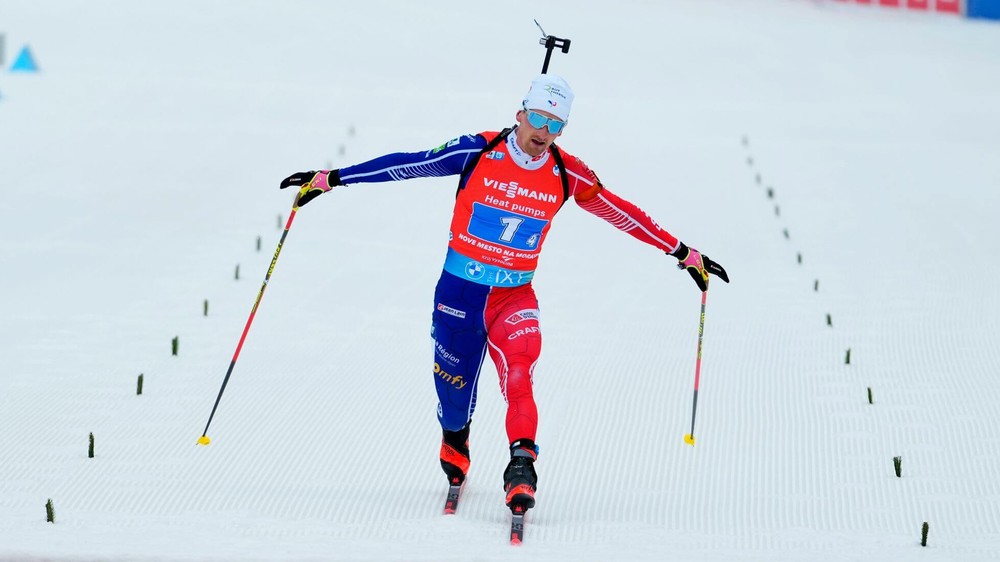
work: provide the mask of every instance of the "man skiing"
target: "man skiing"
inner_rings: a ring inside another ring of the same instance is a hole
[[[703,292],[707,290],[710,273],[730,282],[724,268],[663,230],[635,205],[610,192],[582,161],[553,144],[567,126],[574,95],[566,81],[555,75],[541,74],[534,79],[515,116],[518,125],[508,130],[461,136],[427,152],[389,154],[339,170],[298,172],[283,180],[280,187],[300,187],[296,208],[337,186],[425,177],[460,176],[443,270],[436,287],[432,331],[435,346],[433,372],[439,402],[437,415],[443,431],[440,462],[452,487],[463,484],[469,467],[469,436],[482,362],[488,352],[496,366],[502,393],[507,403],[506,426],[511,458],[503,476],[507,505],[517,513],[534,506],[537,477],[534,465],[538,452],[535,442],[538,415],[532,391],[533,370],[541,349],[538,303],[531,283],[540,252],[553,218],[567,199],[632,236],[677,258]]]

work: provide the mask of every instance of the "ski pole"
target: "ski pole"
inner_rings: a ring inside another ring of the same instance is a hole
[[[287,221],[273,257],[260,290],[257,296],[224,379],[202,436],[196,441],[200,445],[208,445],[211,441],[207,434],[208,429],[211,423],[225,389],[232,373],[248,332],[256,313],[269,280],[272,274],[285,240],[296,214],[298,207],[294,205]],[[305,185],[300,191],[295,201],[305,193],[309,186]]]
[[[695,446],[694,430],[697,405],[698,392],[700,380],[700,370],[702,354],[703,336],[705,317],[705,311],[707,296],[707,290],[702,292],[700,320],[698,336],[698,341],[696,365],[693,400],[691,433],[685,435],[684,439],[687,444]]]
[[[546,53],[541,73],[546,75],[552,52],[554,48],[560,48],[563,53],[568,53],[571,44],[571,40],[548,35],[544,31],[540,24],[534,19],[535,24],[541,30],[542,36],[539,43],[546,48]]]

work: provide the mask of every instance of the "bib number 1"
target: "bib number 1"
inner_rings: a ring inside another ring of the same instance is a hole
[[[508,243],[512,241],[517,230],[523,222],[523,219],[515,217],[502,217],[500,220],[504,227],[503,231],[499,238],[502,241]]]
[[[535,250],[548,221],[515,213],[476,202],[473,205],[473,209],[468,228],[470,234],[482,240],[500,244],[506,247],[518,250],[527,251]]]

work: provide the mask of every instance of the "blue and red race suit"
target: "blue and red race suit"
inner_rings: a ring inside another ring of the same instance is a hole
[[[566,171],[560,171],[550,150],[535,158],[519,149],[514,131],[481,158],[461,180],[454,208],[444,269],[436,287],[432,329],[434,344],[434,378],[439,399],[438,418],[444,430],[457,431],[469,423],[474,413],[479,375],[487,350],[496,366],[502,392],[507,403],[506,428],[510,442],[525,438],[535,440],[538,416],[532,390],[533,371],[541,350],[538,303],[531,284],[544,240],[565,199],[560,173],[568,178],[568,194],[577,205],[636,238],[670,254],[678,248],[680,242],[631,203],[610,192],[581,160],[560,150]],[[500,133],[484,132],[457,138],[426,152],[390,154],[339,170],[342,184],[395,181],[413,178],[458,175]]]

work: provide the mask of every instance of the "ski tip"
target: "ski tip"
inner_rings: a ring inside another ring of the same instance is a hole
[[[204,435],[200,437],[199,436],[198,441],[197,440],[198,445],[209,445],[211,441],[209,437],[206,436],[208,435]]]
[[[695,444],[695,440],[694,436],[690,434],[685,434],[684,439],[685,443],[690,444],[688,445],[694,446]]]
[[[512,537],[509,543],[513,546],[517,546],[521,545],[521,539],[517,537]]]

